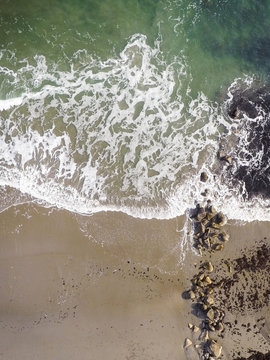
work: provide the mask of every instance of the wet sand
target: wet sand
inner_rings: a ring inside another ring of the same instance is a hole
[[[184,219],[176,219],[168,221],[143,220],[135,219],[119,213],[108,213],[98,214],[91,217],[79,217],[64,211],[44,209],[35,205],[23,205],[8,210],[0,215],[1,238],[0,243],[0,281],[1,285],[0,308],[0,359],[96,359],[179,359],[182,349],[182,340],[185,335],[189,306],[180,296],[186,280],[179,262],[181,233]]]
[[[169,220],[142,220],[133,218],[121,213],[101,213],[88,217],[78,216],[65,211],[46,209],[36,205],[31,204],[14,207],[0,214],[0,285],[0,360],[29,359],[89,359],[116,359],[195,360],[199,358],[194,346],[183,349],[184,338],[188,337],[196,344],[200,344],[201,333],[193,334],[188,327],[189,322],[199,325],[201,320],[194,314],[191,301],[182,299],[182,292],[189,288],[191,278],[203,259],[194,254],[189,243],[183,244],[185,217]],[[270,320],[268,300],[256,309],[233,307],[225,316],[227,325],[220,341],[224,349],[222,358],[230,360],[250,354],[248,350],[270,351],[268,333]],[[232,238],[221,253],[212,255],[216,279],[232,277],[237,270],[233,266],[233,273],[227,273],[223,259],[229,259],[235,264],[234,259],[240,258],[245,253],[252,252],[260,241],[268,243],[269,223],[249,223],[244,225],[231,222],[226,226]],[[269,280],[268,268],[254,273],[240,273],[236,288],[227,289],[232,305],[237,292],[246,291],[242,286],[255,277]],[[215,301],[222,306],[222,291],[216,296]],[[188,255],[181,259],[184,250]],[[262,289],[268,286],[265,282]]]

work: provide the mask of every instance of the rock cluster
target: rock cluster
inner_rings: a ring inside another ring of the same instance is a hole
[[[198,204],[196,208],[191,214],[191,218],[193,219],[194,242],[194,246],[198,249],[201,254],[205,250],[212,251],[210,252],[223,250],[224,242],[229,241],[229,234],[222,230],[222,227],[226,224],[227,220],[225,216],[221,212],[217,212],[213,206],[212,206],[210,201],[208,201],[207,205],[204,207]]]
[[[191,287],[186,293],[186,298],[190,299],[194,303],[194,307],[199,317],[203,319],[199,327],[195,325],[189,324],[189,328],[193,331],[201,329],[204,341],[201,345],[195,345],[196,349],[200,348],[202,351],[202,359],[215,359],[221,357],[222,346],[216,340],[209,338],[209,332],[218,336],[224,331],[224,325],[223,321],[225,315],[223,311],[216,306],[214,298],[214,287],[212,281],[211,276],[214,271],[214,267],[210,260],[206,260],[199,268],[199,272],[195,274],[191,280]],[[194,247],[202,254],[204,252],[214,253],[223,249],[224,245],[229,239],[229,234],[223,228],[227,221],[226,217],[222,213],[215,210],[209,200],[205,206],[199,205],[191,212],[190,216],[192,220],[193,228],[193,233]]]

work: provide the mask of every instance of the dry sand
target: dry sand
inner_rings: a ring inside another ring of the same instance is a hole
[[[63,211],[47,209],[31,204],[11,208],[0,215],[0,292],[0,360],[39,359],[122,360],[145,359],[166,360],[195,360],[199,358],[194,347],[183,350],[184,339],[189,336],[195,344],[200,344],[200,332],[193,334],[188,328],[188,322],[200,324],[200,320],[193,314],[191,301],[184,300],[181,295],[190,285],[190,279],[197,270],[201,258],[193,253],[188,243],[182,249],[184,217],[171,220],[142,220],[133,218],[121,213],[100,213],[87,218]],[[227,326],[221,341],[224,348],[222,359],[234,359],[239,355],[250,355],[248,349],[269,351],[268,325],[270,321],[267,300],[261,307],[254,309],[236,307],[226,313]],[[267,244],[270,225],[266,223],[237,224],[232,222],[227,227],[232,239],[221,254],[213,255],[212,260],[216,270],[216,281],[230,277],[236,272],[236,262],[232,262],[234,273],[228,273],[223,262],[227,258],[231,260],[242,257],[242,252],[252,251],[256,241],[262,240]],[[243,284],[254,281],[252,272],[247,272],[227,291],[232,305],[237,293],[244,291]],[[255,272],[255,278],[269,280],[269,275],[266,269]],[[222,292],[215,299],[222,307]],[[246,331],[256,323],[258,327],[253,331]],[[188,253],[185,259],[180,261],[184,250]]]

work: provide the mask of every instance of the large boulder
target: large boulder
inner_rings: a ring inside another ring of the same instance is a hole
[[[222,346],[219,344],[214,340],[209,340],[207,346],[208,346],[208,350],[212,356],[213,355],[215,358],[219,358],[221,355],[222,350]]]
[[[188,338],[186,338],[184,342],[184,347],[185,349],[192,345],[192,341]]]

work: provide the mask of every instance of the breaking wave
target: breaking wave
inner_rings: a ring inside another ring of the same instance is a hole
[[[0,67],[1,84],[0,119],[0,186],[14,188],[40,202],[79,213],[88,214],[100,211],[117,210],[141,218],[171,218],[185,213],[186,209],[194,206],[194,201],[202,201],[205,187],[209,189],[209,197],[231,218],[246,220],[265,219],[270,220],[270,214],[264,210],[260,199],[255,206],[243,201],[240,187],[230,187],[219,173],[226,170],[218,168],[216,157],[221,136],[231,134],[234,128],[233,122],[224,113],[224,109],[201,93],[194,99],[191,95],[190,86],[192,78],[183,53],[168,64],[164,60],[158,39],[152,48],[144,35],[136,34],[129,39],[120,56],[103,61],[92,57],[84,50],[77,51],[70,61],[70,68],[64,71],[58,69],[57,64],[48,64],[44,56],[37,56],[30,60],[16,61],[16,55],[2,50],[0,59],[13,58],[14,67]],[[207,171],[209,178],[207,184],[199,182],[200,171]]]

